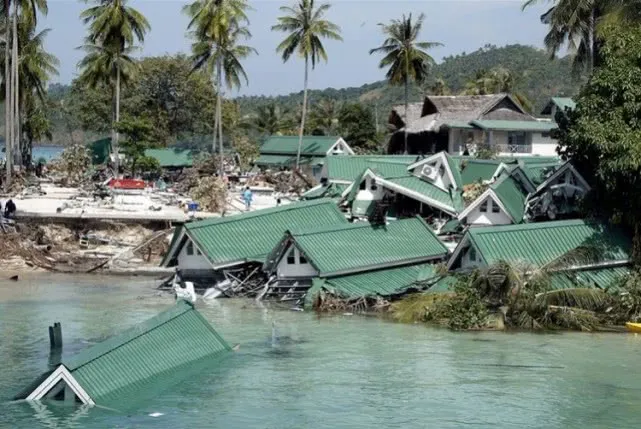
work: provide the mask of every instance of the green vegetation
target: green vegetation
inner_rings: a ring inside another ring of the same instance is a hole
[[[296,169],[299,169],[302,141],[305,128],[305,119],[307,111],[307,99],[309,64],[311,62],[312,71],[319,60],[327,61],[327,54],[320,38],[336,40],[342,40],[339,27],[330,21],[323,19],[325,14],[330,8],[330,4],[321,4],[315,7],[314,0],[299,0],[295,7],[284,6],[279,9],[286,14],[278,18],[278,24],[271,29],[289,34],[278,46],[276,51],[282,53],[283,62],[288,61],[294,52],[304,59],[304,83],[302,109],[300,122],[299,141],[296,163]]]
[[[563,329],[591,331],[622,325],[629,321],[635,321],[641,319],[641,292],[638,273],[622,279],[609,290],[589,288],[553,289],[551,283],[554,272],[546,269],[535,269],[530,266],[500,262],[492,266],[478,269],[466,275],[460,275],[453,287],[453,292],[444,294],[420,294],[409,296],[393,304],[390,309],[393,319],[406,323],[436,323],[457,330],[467,330],[501,328],[524,329]]]
[[[577,109],[565,115],[559,114],[560,127],[558,137],[562,146],[562,155],[571,158],[586,179],[592,186],[590,212],[623,224],[633,230],[633,258],[638,266],[641,262],[641,126],[638,120],[641,114],[641,31],[637,25],[622,31],[620,27],[611,27],[607,30],[607,39],[601,50],[601,64],[581,91],[577,101]]]

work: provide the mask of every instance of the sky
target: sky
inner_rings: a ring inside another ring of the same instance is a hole
[[[369,49],[381,45],[383,37],[377,24],[408,13],[416,15],[424,13],[426,17],[420,40],[438,42],[445,46],[431,50],[432,56],[438,61],[447,56],[474,51],[486,44],[503,45],[516,43],[541,47],[546,28],[538,18],[545,9],[545,4],[521,11],[522,0],[442,0],[438,1],[334,0],[326,18],[341,26],[343,42],[329,41],[324,42],[329,59],[328,63],[319,63],[310,74],[310,88],[316,89],[361,86],[384,78],[384,71],[378,68],[379,57],[369,54]],[[274,50],[285,34],[271,31],[281,13],[278,9],[288,1],[249,0],[253,9],[249,14],[252,39],[247,43],[258,51],[258,55],[248,58],[243,63],[250,82],[234,95],[278,95],[301,91],[303,84],[303,60],[293,57],[286,64]],[[68,84],[78,73],[77,64],[84,53],[76,48],[81,45],[87,29],[78,16],[87,5],[83,2],[70,0],[49,0],[49,14],[40,20],[40,28],[51,28],[45,47],[60,59],[59,75],[51,81]],[[146,37],[139,56],[150,56],[190,52],[190,41],[185,34],[188,18],[181,12],[185,2],[170,0],[130,0],[130,4],[146,16],[151,25],[151,30]]]

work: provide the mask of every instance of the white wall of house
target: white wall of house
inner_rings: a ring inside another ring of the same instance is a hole
[[[356,196],[356,201],[366,201],[381,200],[385,194],[385,190],[380,184],[376,184],[374,179],[367,176],[362,183],[358,185],[360,189]],[[363,182],[365,183],[364,188],[362,186]]]
[[[493,199],[491,196],[487,196],[481,203],[470,212],[466,218],[466,224],[469,225],[485,226],[490,225],[502,225],[513,224],[512,220],[500,207]]]
[[[317,270],[308,262],[304,258],[298,249],[295,246],[291,245],[284,254],[277,266],[277,278],[309,278],[317,276],[318,274]]]
[[[550,133],[532,133],[532,154],[536,155],[545,156],[556,156],[558,155],[556,151],[558,145],[558,141],[551,137]]]
[[[328,156],[335,155],[348,155],[352,153],[351,149],[343,140],[339,140],[327,153]]]
[[[467,269],[472,268],[479,267],[484,265],[481,255],[476,250],[474,246],[470,246],[462,250],[461,262],[460,267],[463,269]]]
[[[211,265],[204,255],[198,249],[188,237],[187,241],[180,251],[177,258],[178,266],[181,270],[210,270],[212,269]]]

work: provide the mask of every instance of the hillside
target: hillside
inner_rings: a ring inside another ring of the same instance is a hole
[[[424,90],[414,86],[410,92],[411,101],[419,101],[422,94],[427,93],[434,79],[441,78],[445,81],[453,94],[460,93],[469,79],[479,70],[489,70],[499,66],[510,70],[517,78],[517,89],[525,93],[535,106],[535,111],[539,111],[552,95],[562,95],[573,96],[578,90],[580,82],[571,75],[569,58],[550,60],[546,52],[529,46],[511,45],[500,47],[487,45],[474,52],[447,57],[433,68],[431,81],[423,85]],[[322,90],[312,90],[309,95],[311,103],[327,98],[343,101],[359,101],[377,107],[380,120],[385,120],[391,106],[403,102],[404,91],[402,87],[391,87],[384,80],[357,87],[338,89],[330,88]],[[248,113],[263,105],[274,102],[291,109],[302,103],[302,91],[288,95],[275,97],[255,96],[245,96],[237,98],[243,113]]]

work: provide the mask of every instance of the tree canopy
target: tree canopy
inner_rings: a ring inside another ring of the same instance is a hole
[[[616,222],[621,222],[635,230],[634,257],[637,263],[641,261],[641,125],[639,121],[641,115],[641,29],[637,26],[623,30],[619,28],[610,28],[601,51],[601,64],[581,91],[574,111],[556,114],[560,125],[559,136],[562,156],[572,159],[593,188],[590,210],[593,214],[605,216]]]

